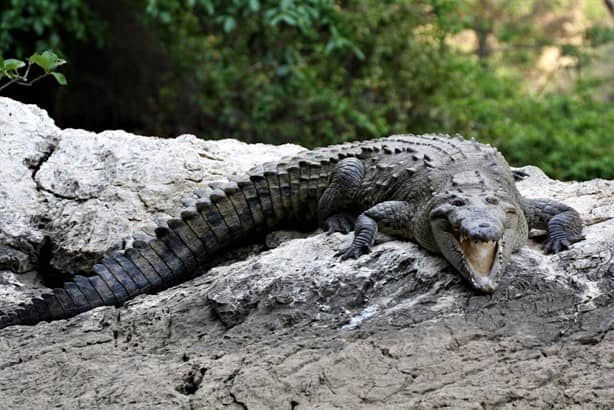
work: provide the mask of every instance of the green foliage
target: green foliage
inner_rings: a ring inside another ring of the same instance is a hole
[[[608,153],[614,152],[608,127],[597,118],[611,118],[613,114],[608,105],[575,95],[534,97],[522,91],[520,73],[509,75],[510,70],[496,71],[501,58],[526,65],[536,57],[539,46],[552,43],[545,30],[528,17],[533,14],[545,15],[558,6],[568,6],[569,1],[548,5],[535,1],[488,1],[480,8],[470,2],[435,0],[384,2],[372,0],[362,0],[350,3],[323,0],[301,1],[214,1],[148,0],[148,14],[153,21],[164,24],[169,54],[183,57],[182,70],[197,91],[190,96],[206,118],[206,137],[230,137],[269,142],[291,140],[310,146],[411,131],[458,132],[499,146],[514,164],[534,163],[555,176],[565,178],[613,177],[614,173]],[[523,41],[519,49],[507,48],[505,55],[488,64],[451,49],[444,40],[460,30],[481,24],[508,44]],[[176,82],[172,81],[162,92],[168,107],[175,107],[178,97]],[[569,46],[563,50],[579,57],[583,50]]]
[[[12,84],[30,86],[40,80],[50,75],[54,77],[57,82],[61,85],[67,85],[66,77],[61,73],[55,70],[60,66],[67,62],[51,51],[47,50],[40,54],[36,52],[28,58],[27,63],[17,59],[3,59],[0,55],[0,81],[3,77],[7,77],[9,81],[4,84],[0,85],[0,91]],[[28,78],[28,77],[33,66],[37,66],[43,72],[33,79]],[[22,74],[19,69],[24,69]]]
[[[440,109],[435,116],[416,127],[420,131],[460,133],[497,146],[511,163],[518,166],[529,164],[538,165],[547,173],[561,179],[614,178],[614,137],[608,124],[614,123],[614,111],[610,103],[596,101],[580,89],[572,95],[546,95],[542,98],[532,97],[518,90],[514,78],[493,78],[485,72],[477,78],[465,77],[466,86],[476,85],[480,87],[463,90],[460,86],[456,92],[444,95],[441,103],[434,102]]]
[[[12,0],[0,17],[0,53],[23,56],[34,45],[77,52],[69,57],[75,64],[92,56],[73,44],[93,40],[98,47],[104,46],[111,61],[96,61],[96,67],[109,67],[83,83],[103,89],[109,105],[120,104],[113,90],[133,90],[135,78],[148,92],[137,112],[129,126],[109,123],[108,127],[137,127],[146,134],[175,134],[186,129],[208,138],[236,137],[244,140],[276,143],[291,141],[310,146],[405,132],[457,132],[498,146],[513,164],[533,163],[556,177],[583,179],[597,177],[614,178],[612,122],[614,93],[601,93],[601,100],[591,97],[607,83],[590,82],[582,72],[580,84],[570,84],[568,92],[529,94],[527,76],[535,67],[544,46],[558,47],[563,55],[576,62],[569,70],[579,73],[597,57],[596,48],[614,43],[608,24],[595,24],[584,33],[586,41],[569,40],[567,30],[578,10],[575,0],[542,1],[538,0],[352,0],[146,0],[90,3],[83,0]],[[2,60],[2,73],[13,81],[27,62]],[[27,61],[63,83],[64,77],[36,56]],[[475,47],[468,52],[459,36],[468,30],[475,34]],[[149,58],[131,60],[128,68],[116,55],[115,50]],[[126,24],[140,27],[131,31],[112,24]],[[118,33],[114,43],[104,36],[109,32]],[[591,16],[604,12],[592,5]],[[86,97],[74,101],[97,102]]]
[[[1,74],[11,79],[20,76],[17,70],[25,66],[25,64],[22,60],[12,59],[2,60],[0,57],[0,68]]]
[[[441,28],[447,14],[443,11],[451,8],[454,2],[441,0],[414,2],[386,2],[385,8],[380,1],[363,0],[346,9],[331,0],[291,1],[259,1],[257,7],[246,0],[224,1],[150,1],[148,11],[156,22],[169,22],[165,32],[170,54],[181,56],[182,72],[194,82],[194,88],[201,90],[192,97],[208,120],[208,136],[228,136],[271,142],[290,138],[309,146],[389,133],[391,123],[408,119],[408,111],[414,104],[412,94],[424,93],[423,87],[434,87],[430,72],[438,70],[442,41],[447,31]],[[176,98],[174,82],[163,93],[170,98]],[[422,38],[413,38],[416,29],[422,29]]]
[[[88,41],[94,41],[97,45],[102,45],[105,23],[97,18],[92,12],[87,1],[77,0],[5,0],[1,2],[2,12],[0,16],[0,53],[12,52],[16,55],[26,55],[34,50],[47,49],[58,49],[69,40],[75,39],[83,42]]]
[[[595,26],[587,31],[586,35],[592,45],[597,46],[609,43],[614,42],[614,28],[612,28],[601,26]]]

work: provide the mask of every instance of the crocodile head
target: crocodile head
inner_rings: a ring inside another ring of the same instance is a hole
[[[452,194],[436,198],[430,214],[431,230],[439,251],[470,283],[476,289],[490,294],[495,291],[513,248],[513,238],[518,234],[523,218],[521,210],[511,201],[499,198],[493,193],[480,192],[475,194]]]

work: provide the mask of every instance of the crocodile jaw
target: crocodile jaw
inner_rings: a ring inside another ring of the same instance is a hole
[[[487,293],[492,293],[497,289],[502,269],[504,242],[502,238],[498,240],[481,241],[466,237],[461,233],[453,232],[449,234],[452,240],[450,241],[456,253],[462,254],[460,271],[470,282],[474,288]]]

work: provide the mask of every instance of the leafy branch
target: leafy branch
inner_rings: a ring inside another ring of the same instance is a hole
[[[48,76],[53,76],[60,85],[67,85],[66,77],[56,69],[67,62],[52,52],[47,50],[40,54],[36,53],[31,56],[25,61],[14,59],[3,59],[0,55],[0,79],[6,77],[9,81],[0,86],[0,92],[12,84],[26,86],[31,86],[42,79]],[[32,79],[29,78],[30,72],[33,66],[37,66],[44,71],[43,73]]]

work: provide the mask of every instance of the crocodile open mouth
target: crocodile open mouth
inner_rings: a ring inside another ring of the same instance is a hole
[[[462,232],[456,231],[452,231],[452,235],[457,249],[464,255],[464,263],[467,270],[468,278],[474,287],[487,292],[493,292],[496,288],[500,273],[500,261],[502,257],[501,240],[494,240],[484,241],[466,237]]]
[[[495,260],[498,247],[498,241],[479,241],[466,237],[461,233],[455,233],[454,236],[458,246],[462,251],[468,264],[478,274],[483,275],[487,275],[490,273]]]

